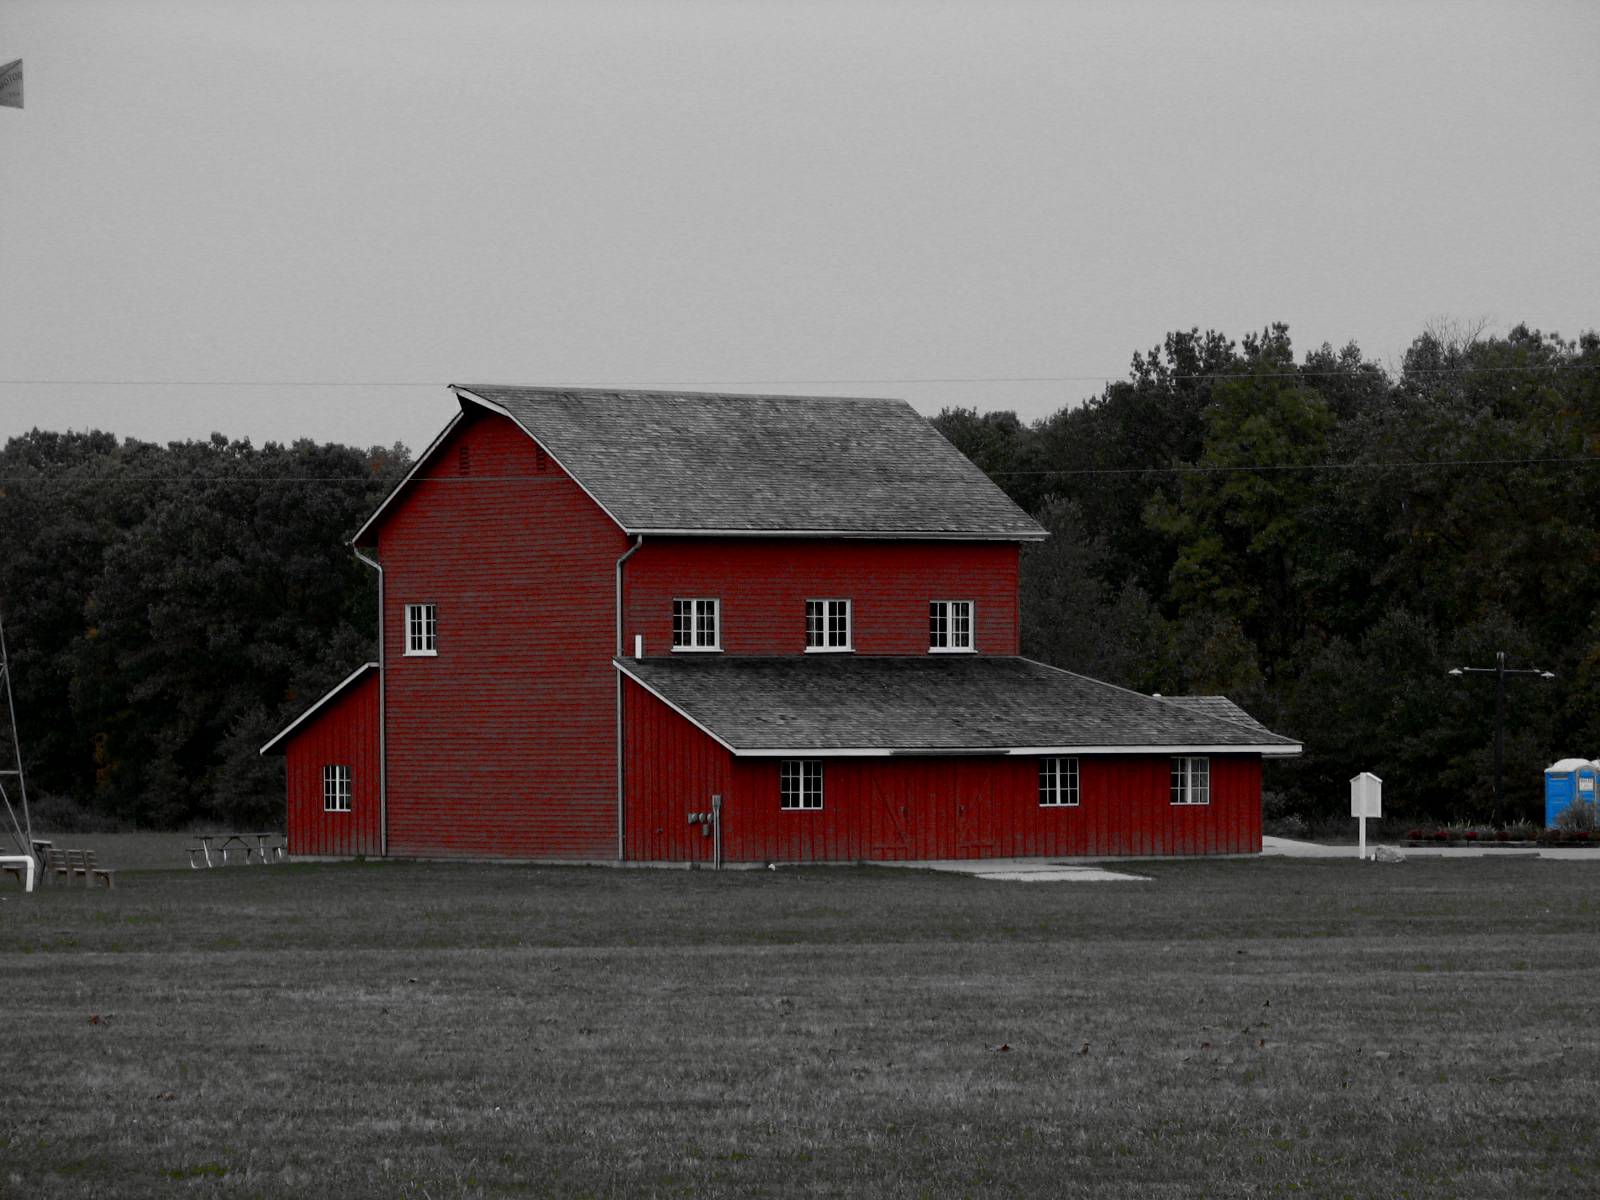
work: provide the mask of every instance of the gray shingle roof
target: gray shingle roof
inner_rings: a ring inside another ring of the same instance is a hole
[[[974,656],[878,657],[841,655],[773,658],[702,656],[618,661],[620,668],[740,754],[790,750],[825,753],[849,750],[950,752],[1026,748],[1263,748],[1269,753],[1298,753],[1299,744],[1254,725],[1221,719],[1197,707],[1148,697],[1022,658]]]
[[[1261,733],[1269,733],[1266,727],[1225,696],[1208,696],[1160,697],[1170,704],[1176,704],[1221,720],[1230,721]]]
[[[452,385],[467,403],[475,396],[505,411],[570,473],[628,532],[769,532],[1038,539],[1045,532],[908,404],[900,400],[543,388],[494,385]]]

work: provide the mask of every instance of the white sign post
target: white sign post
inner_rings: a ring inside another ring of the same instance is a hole
[[[1382,780],[1371,772],[1363,772],[1350,780],[1351,815],[1359,820],[1359,837],[1358,858],[1363,859],[1367,858],[1366,843],[1366,822],[1368,818],[1379,819],[1382,815],[1381,802]]]

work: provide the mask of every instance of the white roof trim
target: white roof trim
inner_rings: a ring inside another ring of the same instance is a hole
[[[682,708],[631,672],[622,660],[613,659],[613,664],[623,675],[685,719],[702,732],[732,753],[738,753],[732,746]]]
[[[585,494],[610,519],[626,534],[630,536],[644,532],[627,528],[605,504],[601,502],[576,474],[569,469],[555,454],[552,449],[535,435],[507,409],[474,393],[463,387],[451,384],[450,389],[460,398],[481,406],[485,409],[509,419],[531,439]]]
[[[1085,745],[975,748],[963,747],[851,748],[808,747],[731,749],[736,756],[749,758],[840,757],[983,757],[1091,756],[1257,754],[1264,757],[1298,755],[1303,748],[1299,745],[1236,745],[1173,744],[1169,745]]]
[[[379,669],[379,664],[375,662],[368,662],[359,667],[322,697],[293,722],[277,734],[274,738],[259,749],[258,755],[264,755],[277,744],[282,741],[367,671]]]
[[[1044,541],[1050,535],[1043,531],[1037,534],[989,532],[948,532],[921,530],[765,529],[650,528],[643,528],[627,532],[659,537],[666,536],[740,538],[810,538],[876,540],[979,541],[986,542]]]
[[[349,541],[349,545],[357,545],[368,529],[375,524],[391,503],[407,486],[428,461],[435,451],[463,418],[464,410],[458,410],[447,424],[418,458],[411,469],[395,488],[394,487],[372,515]]]

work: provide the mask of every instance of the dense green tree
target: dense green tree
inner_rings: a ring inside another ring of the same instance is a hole
[[[127,821],[162,826],[198,819],[258,821],[281,814],[281,771],[244,758],[244,741],[281,723],[373,651],[375,585],[342,544],[408,463],[404,449],[361,451],[306,442],[257,448],[222,438],[162,447],[101,434],[61,435],[36,431],[0,449],[0,593],[14,650],[18,707],[33,794],[64,794]]]
[[[1150,355],[1136,355],[1129,379],[1031,426],[965,411],[953,422],[1003,487],[1052,531],[1052,540],[1024,551],[1024,651],[1149,692],[1222,692],[1307,744],[1304,758],[1274,767],[1273,785],[1291,808],[1312,815],[1341,812],[1348,776],[1368,768],[1385,777],[1396,818],[1517,819],[1537,812],[1542,766],[1557,757],[1600,753],[1600,335],[1570,341],[1519,326],[1497,339],[1472,329],[1434,328],[1417,337],[1394,378],[1352,346],[1315,348],[1296,364],[1287,329],[1277,324],[1236,344],[1217,334],[1172,334]],[[1493,686],[1446,674],[1455,665],[1491,665],[1501,649],[1517,664],[1556,670],[1558,681],[1511,688],[1506,715],[1506,805],[1497,812],[1493,797]]]

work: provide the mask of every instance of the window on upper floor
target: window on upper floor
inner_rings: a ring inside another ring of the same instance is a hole
[[[1176,805],[1209,805],[1209,759],[1205,757],[1189,757],[1181,756],[1171,758],[1171,804]]]
[[[672,648],[676,651],[720,651],[719,602],[713,598],[673,599],[673,617]]]
[[[405,609],[405,655],[410,656],[428,656],[437,654],[437,625],[436,604],[406,604]]]
[[[823,806],[822,777],[822,765],[820,760],[781,760],[780,765],[780,810],[820,810]]]
[[[347,765],[336,765],[330,764],[323,767],[323,792],[325,812],[351,812],[351,768]]]
[[[929,604],[929,652],[971,652],[975,650],[974,629],[974,603],[969,600],[934,600]]]
[[[834,651],[848,651],[852,649],[851,634],[851,602],[847,599],[806,600],[806,651],[811,652]]]
[[[1039,804],[1046,807],[1067,806],[1078,806],[1080,801],[1078,759],[1074,757],[1041,758],[1039,773]]]

